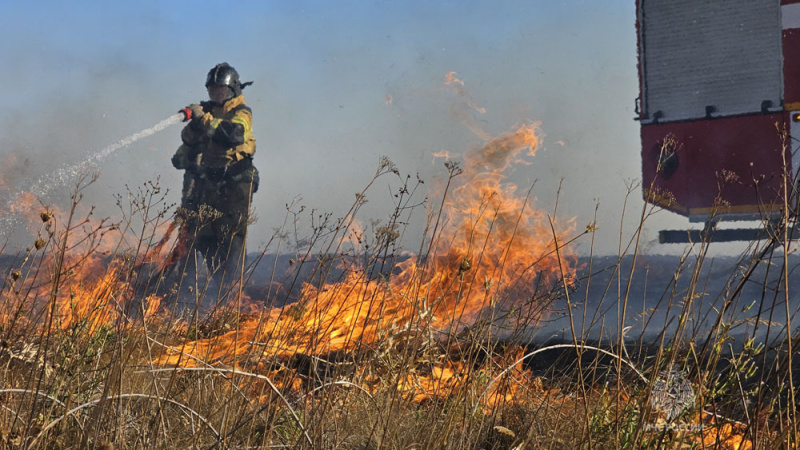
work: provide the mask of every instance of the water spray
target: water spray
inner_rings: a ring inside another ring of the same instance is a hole
[[[65,165],[48,174],[41,176],[30,185],[11,194],[0,212],[0,238],[4,239],[8,236],[18,221],[11,209],[12,203],[24,192],[29,192],[39,199],[45,199],[55,191],[91,171],[95,170],[100,162],[115,152],[170,126],[191,119],[191,110],[186,108],[151,127],[124,138],[110,145],[95,153],[91,154],[81,162],[70,165]]]
[[[62,167],[51,173],[39,178],[29,190],[38,198],[44,198],[56,188],[64,185],[68,182],[76,179],[80,176],[85,174],[90,170],[96,169],[99,162],[103,160],[113,153],[135,142],[151,135],[181,121],[185,120],[185,114],[182,111],[166,119],[151,127],[124,138],[91,155],[83,161],[73,165]]]

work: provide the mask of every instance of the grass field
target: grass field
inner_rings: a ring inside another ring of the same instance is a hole
[[[506,183],[503,171],[536,150],[535,130],[524,126],[445,166],[447,176],[439,191],[425,193],[422,181],[402,174],[385,158],[345,216],[335,217],[288,204],[284,224],[261,252],[243,261],[243,278],[219,284],[203,273],[191,278],[162,273],[164,262],[176,246],[173,213],[167,194],[150,182],[120,200],[120,218],[96,221],[81,205],[81,189],[90,179],[77,185],[71,206],[64,211],[35,207],[28,226],[33,235],[26,254],[5,255],[6,275],[0,297],[0,441],[5,448],[493,448],[498,449],[549,448],[794,448],[797,441],[795,367],[796,330],[787,319],[795,315],[790,293],[789,220],[765,225],[768,237],[751,245],[729,272],[712,271],[707,241],[688,245],[673,267],[657,267],[670,281],[648,309],[633,287],[648,280],[640,264],[639,235],[622,236],[618,256],[575,255],[574,241],[593,242],[595,224],[578,225],[537,209],[529,195]],[[388,177],[397,185],[394,214],[364,227],[356,218],[372,187]],[[421,247],[409,250],[403,246],[409,216],[426,213],[428,220]],[[558,319],[567,326],[560,340],[536,339],[537,331]],[[655,210],[649,206],[635,213],[645,224]],[[303,221],[311,222],[306,235],[295,231]]]

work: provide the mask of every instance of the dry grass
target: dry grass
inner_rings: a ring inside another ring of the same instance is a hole
[[[157,185],[147,185],[129,196],[118,223],[79,218],[80,184],[68,213],[41,213],[42,228],[28,253],[13,260],[0,299],[0,441],[5,448],[371,448],[377,449],[470,448],[794,448],[798,435],[795,423],[793,370],[794,332],[769,307],[750,320],[737,317],[743,309],[742,289],[764,265],[784,269],[764,276],[762,304],[788,302],[786,260],[780,255],[789,221],[776,224],[770,239],[754,243],[730,278],[715,317],[698,317],[694,305],[706,296],[702,275],[709,243],[690,245],[675,272],[676,285],[661,298],[678,322],[647,325],[665,331],[654,341],[625,336],[625,318],[611,339],[590,341],[579,315],[602,317],[598,310],[580,312],[596,269],[590,257],[579,272],[568,248],[572,238],[593,239],[594,225],[569,237],[549,220],[543,247],[517,279],[484,276],[513,263],[490,254],[488,244],[500,221],[512,225],[511,241],[524,233],[524,219],[498,216],[501,209],[487,200],[471,218],[477,224],[484,213],[493,227],[471,227],[470,250],[462,256],[447,251],[460,237],[447,234],[453,217],[441,214],[463,170],[456,164],[447,165],[450,177],[439,208],[430,215],[427,243],[417,261],[400,258],[406,218],[423,204],[417,199],[420,182],[403,176],[385,159],[370,184],[387,176],[399,183],[395,215],[369,230],[357,228],[354,219],[366,196],[366,188],[342,220],[311,212],[312,233],[301,241],[294,229],[304,210],[291,205],[284,226],[269,245],[275,254],[293,240],[298,253],[291,262],[295,279],[281,279],[273,268],[270,280],[245,280],[247,289],[234,288],[221,296],[227,307],[175,315],[168,298],[197,280],[179,280],[180,287],[169,293],[172,281],[154,277],[154,261],[171,209]],[[662,372],[673,367],[684,371],[696,397],[671,423],[652,401]],[[622,263],[638,256],[638,234],[621,243],[618,262],[606,292],[625,314],[637,266]],[[554,304],[568,304],[572,335],[562,343],[532,346],[531,335]],[[732,331],[746,322],[753,338],[733,348]],[[399,266],[414,268],[401,291],[396,284]],[[337,306],[336,319],[351,314],[349,325],[334,324],[325,314]],[[213,288],[204,293],[202,277],[189,294],[219,297]],[[476,297],[482,301],[474,314],[459,308]],[[676,287],[684,272],[689,272],[689,286]],[[643,224],[654,211],[647,206],[639,219]],[[334,265],[335,261],[351,262],[344,270]]]

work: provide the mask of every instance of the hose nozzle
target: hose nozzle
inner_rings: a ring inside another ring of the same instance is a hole
[[[178,111],[178,113],[183,114],[184,118],[183,120],[184,122],[188,121],[192,119],[192,110],[188,107],[186,107]]]

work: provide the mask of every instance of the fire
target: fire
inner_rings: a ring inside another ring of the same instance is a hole
[[[723,424],[717,429],[711,429],[706,431],[702,439],[702,446],[711,447],[719,444],[721,449],[749,450],[753,448],[752,443],[744,438],[745,430],[735,429],[733,425],[729,424]]]
[[[573,277],[572,255],[564,249],[559,250],[568,260],[559,262],[552,229],[545,214],[533,208],[529,198],[518,194],[516,186],[506,181],[505,171],[534,153],[538,143],[535,126],[529,125],[489,142],[465,157],[463,166],[449,162],[455,188],[443,194],[441,225],[430,240],[430,247],[424,258],[413,257],[399,263],[395,274],[381,279],[369,279],[363,270],[352,269],[339,282],[319,285],[303,284],[299,302],[244,318],[237,329],[215,338],[185,342],[178,352],[167,353],[157,363],[167,365],[192,366],[201,361],[222,361],[234,367],[260,360],[289,359],[296,355],[323,355],[374,348],[393,340],[412,339],[426,333],[432,336],[454,335],[481,320],[495,320],[496,316],[525,318],[534,324],[546,313],[546,308],[537,302],[541,295],[536,289]],[[399,381],[399,387],[408,397],[419,401],[452,392],[460,387],[459,374],[470,369],[462,361],[451,360],[432,366],[424,373],[415,373]],[[506,388],[486,394],[485,401],[491,404],[512,398],[515,392]],[[567,273],[561,273],[561,266],[569,268]]]
[[[85,321],[88,333],[92,334],[101,326],[112,323],[112,318],[116,316],[116,311],[121,305],[115,304],[119,286],[116,281],[118,276],[118,267],[112,267],[103,273],[97,281],[86,285],[81,278],[67,284],[66,295],[60,295],[58,303],[58,322],[63,329],[75,325],[79,321]]]
[[[418,403],[430,400],[442,400],[456,392],[471,388],[468,382],[471,373],[478,372],[484,378],[497,381],[487,386],[485,392],[472,392],[472,396],[478,398],[487,411],[504,403],[513,403],[522,398],[529,399],[528,393],[540,394],[544,391],[541,379],[537,378],[527,369],[520,365],[514,365],[515,360],[521,358],[524,353],[522,347],[515,346],[492,358],[487,363],[470,365],[460,360],[446,360],[438,365],[422,365],[424,370],[412,371],[404,376],[399,382],[398,389],[407,397]]]
[[[458,78],[456,72],[452,71],[445,74],[445,84],[448,85],[453,84],[457,84],[461,86],[464,86],[464,82]]]
[[[127,281],[126,266],[120,261],[109,262],[100,258],[83,258],[66,257],[57,284],[54,278],[56,268],[55,261],[49,256],[45,256],[42,265],[49,280],[43,283],[36,275],[19,271],[12,272],[11,284],[0,296],[0,304],[5,312],[0,317],[4,324],[16,319],[25,322],[36,317],[41,318],[53,313],[53,327],[63,329],[78,327],[90,336],[94,334],[102,327],[109,327],[119,323],[126,324],[128,310],[134,294],[131,284]],[[160,307],[160,297],[151,294],[143,300],[143,312],[146,319],[155,317]]]
[[[712,414],[704,413],[702,420],[698,419],[704,425],[702,435],[697,438],[697,443],[707,448],[715,448],[735,450],[751,450],[753,447],[753,442],[746,437],[748,430],[746,425],[737,423],[718,423]]]
[[[441,150],[433,153],[433,160],[434,162],[439,159],[449,160],[454,159],[454,155],[453,155],[449,152],[446,150]]]
[[[521,323],[532,327],[546,315],[550,289],[573,278],[574,258],[564,247],[557,251],[556,221],[533,207],[531,198],[508,181],[506,172],[533,156],[538,145],[537,125],[526,125],[466,153],[461,162],[447,161],[449,187],[438,194],[440,211],[430,211],[430,217],[438,217],[426,242],[425,252],[398,263],[392,273],[379,278],[370,277],[362,267],[353,266],[336,282],[302,284],[297,302],[282,307],[243,314],[232,330],[214,338],[188,340],[157,359],[158,364],[186,366],[215,362],[238,368],[267,368],[262,361],[287,360],[298,355],[317,356],[364,351],[380,347],[403,346],[422,338],[434,346],[480,323],[494,327],[494,331]],[[173,223],[161,229],[163,238],[150,249],[130,258],[139,262],[132,265],[124,258],[95,257],[71,243],[80,236],[69,236],[73,254],[67,254],[56,278],[57,257],[40,255],[54,282],[58,278],[58,290],[34,278],[27,287],[38,290],[35,303],[28,305],[30,316],[51,311],[57,328],[81,327],[89,334],[112,324],[130,324],[131,302],[137,300],[133,285],[137,264],[152,264],[165,260],[171,243],[178,247],[186,243]],[[428,368],[399,378],[396,385],[410,400],[436,399],[465,388],[461,374],[481,369],[494,375],[505,366],[490,358],[492,371],[462,356],[427,363]],[[514,399],[518,386],[504,382],[486,392],[481,401],[489,405]],[[354,217],[340,236],[356,248],[367,232]],[[162,298],[150,295],[134,310],[148,319],[158,316]],[[3,294],[4,311],[12,311],[26,302],[11,289]],[[253,298],[242,295],[243,305],[263,304],[263,299]],[[45,224],[56,244],[60,238],[53,224]],[[516,380],[531,380],[530,374],[514,372]],[[297,386],[297,379],[290,379],[285,386]],[[455,85],[463,84],[452,74]]]
[[[121,235],[119,228],[105,220],[92,219],[90,211],[69,225],[64,213],[52,205],[43,210],[33,206],[37,201],[34,195],[23,192],[12,205],[12,212],[24,213],[31,225],[29,229],[36,231],[36,238],[18,267],[12,271],[0,295],[0,320],[6,325],[10,323],[45,326],[51,314],[53,327],[63,329],[78,327],[88,335],[94,335],[100,328],[130,323],[130,314],[143,315],[145,319],[156,318],[162,298],[154,295],[145,295],[141,309],[132,307],[136,294],[132,283],[137,282],[138,270],[146,263],[163,258],[164,248],[171,233],[166,224],[158,226],[166,229],[164,240],[149,250],[141,261],[131,254],[120,253],[118,239]]]
[[[171,239],[176,229],[180,225],[175,221],[171,221],[167,226],[167,227],[158,243],[149,251],[145,257],[145,261],[152,262],[161,257],[164,251]],[[174,251],[173,250],[172,254],[179,253]],[[179,237],[178,241],[180,244],[181,240]]]

